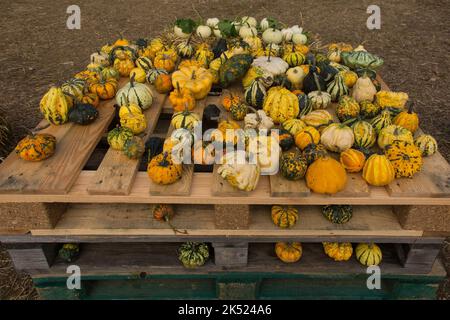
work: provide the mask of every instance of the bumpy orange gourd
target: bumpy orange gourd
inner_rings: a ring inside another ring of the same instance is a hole
[[[173,88],[172,85],[171,76],[167,74],[160,74],[156,79],[154,85],[157,92],[162,94],[170,92]]]
[[[334,194],[344,189],[346,185],[347,181],[347,175],[345,170],[343,166],[339,162],[328,156],[327,156],[316,159],[310,166],[307,171],[306,176],[306,181],[307,185],[313,192],[325,194]]]
[[[158,53],[160,54],[157,54],[154,60],[154,64],[155,68],[162,69],[166,70],[167,72],[171,72],[175,70],[175,63],[170,55],[162,53]]]
[[[171,184],[175,182],[181,178],[182,170],[182,163],[178,164],[174,163],[170,154],[166,152],[158,155],[153,158],[148,165],[147,172],[148,175],[153,182],[164,185]]]
[[[340,161],[341,163],[348,172],[353,173],[361,171],[363,169],[365,161],[365,156],[361,151],[354,149],[351,148],[341,152],[340,157]]]
[[[352,255],[353,251],[352,244],[347,242],[342,243],[334,242],[323,242],[323,247],[325,252],[328,256],[336,261],[345,261],[349,260]]]
[[[135,64],[134,64],[133,60],[132,60],[128,58],[122,59],[116,58],[114,61],[114,67],[119,73],[122,77],[128,77],[133,69],[135,68]]]
[[[32,134],[27,136],[18,143],[15,149],[16,154],[22,159],[28,161],[40,161],[48,158],[54,154],[56,146],[56,139],[53,135],[47,134]]]
[[[169,100],[175,112],[178,112],[186,110],[190,111],[194,109],[196,105],[196,101],[194,96],[190,90],[186,88],[181,89],[178,84],[175,90],[171,92],[169,96]]]
[[[301,259],[302,253],[302,247],[301,243],[297,242],[278,242],[275,246],[275,252],[279,259],[284,262],[287,263],[292,263],[296,262]]]
[[[98,95],[100,99],[106,100],[108,99],[112,99],[115,95],[117,91],[118,84],[117,80],[111,78],[109,79],[101,79],[100,81],[92,83],[89,88],[89,91]]]

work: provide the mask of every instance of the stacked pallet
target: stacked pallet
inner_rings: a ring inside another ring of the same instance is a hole
[[[147,279],[141,290],[150,290],[161,277],[171,285],[176,277],[191,280],[174,285],[191,289],[192,297],[225,297],[233,291],[234,272],[245,273],[248,280],[250,297],[271,298],[275,290],[290,280],[292,287],[279,297],[305,297],[298,292],[306,288],[304,278],[334,281],[338,278],[356,277],[358,287],[365,285],[365,268],[354,261],[337,263],[327,258],[318,243],[325,241],[383,243],[383,262],[381,266],[387,282],[397,280],[388,292],[358,292],[357,297],[401,298],[410,297],[430,297],[438,282],[445,274],[442,264],[437,258],[440,246],[450,229],[450,166],[439,153],[425,160],[423,170],[412,179],[398,179],[386,187],[371,187],[358,175],[350,174],[346,189],[332,196],[311,193],[303,181],[290,182],[277,176],[262,176],[256,190],[246,193],[232,189],[212,168],[196,171],[194,165],[185,165],[183,178],[170,186],[154,185],[140,169],[142,162],[126,158],[121,152],[102,148],[101,139],[114,117],[113,101],[101,103],[99,120],[87,127],[71,125],[53,126],[43,130],[57,137],[59,145],[54,156],[43,162],[23,162],[12,153],[0,167],[0,240],[7,245],[16,268],[30,272],[45,297],[65,294],[72,298],[103,298],[109,281],[120,281],[122,287],[124,279]],[[86,290],[72,294],[64,288],[67,265],[55,257],[58,244],[69,242],[82,243],[81,254],[77,262],[87,280]],[[214,261],[195,271],[183,269],[175,255],[177,243],[185,241],[211,242],[214,249]],[[165,95],[159,94],[151,108],[146,111],[147,129],[144,136],[169,136],[173,129],[166,120],[172,112]],[[270,220],[270,206],[275,204],[294,205],[300,210],[300,220],[292,229],[280,230]],[[278,241],[297,241],[305,243],[303,258],[298,264],[285,265],[274,256],[272,243]],[[354,204],[354,218],[344,226],[328,223],[321,215],[319,206],[329,204]],[[151,218],[152,205],[160,203],[176,204],[177,214],[172,222],[178,229],[187,230],[186,234],[175,233],[170,227]],[[198,103],[196,112],[201,114],[206,105],[218,103],[219,96],[209,96]],[[405,294],[414,281],[418,287],[413,296]],[[216,279],[217,288],[205,279]],[[140,292],[133,292],[130,297],[139,297]],[[192,280],[194,273],[199,281]]]

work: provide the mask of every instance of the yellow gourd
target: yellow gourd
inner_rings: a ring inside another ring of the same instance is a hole
[[[365,181],[369,184],[375,186],[384,186],[392,182],[395,178],[395,171],[393,166],[386,156],[381,154],[374,154],[366,160],[363,170],[362,176]]]
[[[190,90],[194,95],[195,99],[199,100],[205,98],[211,89],[213,77],[209,71],[201,67],[191,66],[181,68],[177,71],[172,74],[172,84],[176,87],[178,82],[180,88],[186,88]]]

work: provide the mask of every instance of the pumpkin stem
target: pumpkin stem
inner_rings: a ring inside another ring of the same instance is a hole
[[[318,95],[322,95],[322,92],[320,84],[318,77],[318,76],[314,71],[313,74],[314,80],[319,92]]]
[[[193,69],[191,79],[194,80],[196,79],[195,69],[194,71]]]
[[[176,88],[179,95],[181,94],[181,91],[178,80],[176,83]]]
[[[316,142],[315,144],[314,139],[311,133],[307,130],[304,131],[304,132],[309,135],[311,141],[312,142],[307,145],[311,145],[316,146]]]
[[[408,110],[408,114],[412,114],[413,112],[414,102],[410,102],[409,105]]]
[[[271,44],[270,42],[269,47],[268,62],[272,61],[271,60],[271,57],[272,43]]]
[[[136,73],[133,73],[130,79],[130,86],[133,87],[134,87],[134,85],[135,77]]]

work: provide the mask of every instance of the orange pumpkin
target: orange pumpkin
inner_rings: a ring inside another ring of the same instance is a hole
[[[82,95],[80,102],[90,104],[97,108],[99,104],[100,100],[98,95],[95,93],[87,92]]]
[[[167,74],[160,74],[156,79],[154,84],[157,92],[162,94],[170,92],[173,89],[172,84],[171,76]]]
[[[154,64],[155,68],[159,69],[163,69],[167,71],[168,72],[173,72],[175,69],[175,63],[171,55],[162,53],[158,53],[160,54],[157,54],[154,60]]]
[[[344,151],[340,154],[340,161],[341,163],[348,172],[353,173],[361,171],[363,169],[365,162],[365,156],[361,151],[354,149],[351,148]]]
[[[116,58],[113,65],[115,69],[119,71],[119,74],[123,77],[129,77],[130,73],[135,67],[134,61],[128,58],[122,59]]]
[[[342,164],[329,156],[324,156],[326,157],[321,157],[314,161],[309,167],[306,174],[306,181],[307,185],[313,192],[325,194],[334,194],[344,189],[346,185],[347,181],[347,177],[346,172]]]
[[[177,85],[176,89],[170,93],[169,98],[169,100],[175,112],[178,112],[186,110],[186,109],[190,111],[194,109],[196,104],[196,101],[194,96],[190,90],[186,88],[180,89],[179,85]]]
[[[117,91],[118,84],[117,80],[111,78],[109,79],[102,79],[99,81],[91,84],[89,88],[89,91],[98,95],[101,99],[105,100],[114,98]]]

